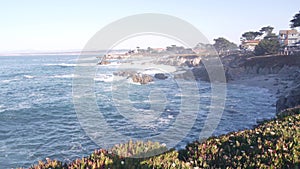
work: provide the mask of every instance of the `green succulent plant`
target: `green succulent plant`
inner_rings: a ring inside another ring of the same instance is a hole
[[[113,169],[178,169],[201,168],[299,168],[300,164],[300,107],[293,109],[289,109],[283,112],[278,113],[276,119],[266,121],[252,129],[229,133],[218,137],[212,137],[202,142],[198,141],[193,142],[187,145],[185,149],[177,151],[173,149],[169,150],[163,145],[156,142],[129,141],[128,143],[115,145],[110,151],[101,149],[94,151],[91,155],[81,159],[77,159],[68,164],[55,160],[46,159],[46,161],[39,161],[38,164],[32,166],[31,169]]]

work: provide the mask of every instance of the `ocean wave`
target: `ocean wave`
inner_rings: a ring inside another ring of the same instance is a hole
[[[149,69],[145,69],[145,71],[141,72],[143,74],[154,75],[158,73],[165,73],[165,72],[160,70],[156,68],[147,68]]]
[[[72,74],[67,74],[63,75],[55,75],[51,77],[53,78],[71,78],[78,77],[76,75]]]
[[[54,66],[67,67],[75,67],[76,65],[77,64],[63,63],[57,63],[55,64],[43,64],[46,66]]]
[[[5,111],[6,109],[7,108],[3,105],[0,105],[0,113]]]
[[[3,80],[0,82],[4,83],[8,83],[12,81],[11,79],[5,79],[7,80]]]
[[[8,107],[2,106],[0,104],[0,113],[6,111],[17,111],[25,109],[29,109],[31,108],[31,104],[28,102],[22,102],[18,104],[17,105]]]
[[[161,124],[169,124],[171,120],[169,119],[171,118],[162,118],[162,117],[158,119],[158,123]]]
[[[108,64],[99,65],[97,65],[101,67],[105,67],[118,66],[122,64],[118,62],[112,62]]]
[[[34,78],[34,76],[28,75],[23,75],[24,78],[30,79]]]
[[[103,74],[105,75],[102,74],[101,75],[97,75],[94,79],[95,81],[108,82],[112,82],[114,80],[114,76],[109,74],[107,75]]]
[[[16,78],[14,79],[9,79],[1,80],[2,83],[10,83],[11,82],[21,80]]]
[[[107,86],[109,87],[105,87],[101,90],[104,92],[107,92],[112,91],[113,86],[112,88],[112,86]]]
[[[136,82],[132,82],[134,81],[130,78],[128,80],[127,78],[127,83],[135,85],[141,85],[141,83]]]

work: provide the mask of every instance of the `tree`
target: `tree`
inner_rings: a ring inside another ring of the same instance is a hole
[[[228,39],[222,38],[224,37],[220,37],[216,39],[214,39],[215,43],[213,45],[216,50],[219,54],[225,51],[229,50],[236,49],[238,48],[236,44],[227,40]]]
[[[147,48],[147,53],[153,53],[154,51],[155,50],[150,47]]]
[[[266,27],[262,27],[260,30],[261,33],[266,33],[267,35],[271,34],[274,28],[274,27],[269,26],[264,26]]]
[[[264,38],[264,39],[260,41],[258,45],[256,46],[254,51],[255,55],[262,55],[273,54],[277,54],[280,48],[280,44],[277,38],[277,35],[273,33],[271,33],[265,37]]]
[[[300,10],[299,13],[295,14],[292,20],[290,20],[291,24],[291,28],[293,28],[300,27]]]
[[[254,31],[256,32],[252,31],[247,31],[249,32],[246,32],[242,34],[242,38],[243,38],[247,40],[253,40],[258,36],[262,35],[262,33],[260,32]]]

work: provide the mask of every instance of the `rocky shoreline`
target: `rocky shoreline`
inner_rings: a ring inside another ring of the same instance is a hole
[[[236,56],[228,56],[221,58],[222,64],[223,62],[226,77],[229,84],[237,84],[241,85],[258,87],[267,89],[278,99],[276,103],[276,108],[277,112],[300,105],[300,55],[278,56],[278,55],[255,57]],[[209,78],[205,70],[204,66],[199,66],[201,67],[194,68],[193,72],[196,78],[202,80],[209,81]]]
[[[271,94],[277,98],[276,107],[277,113],[287,108],[291,108],[300,105],[300,55],[279,55],[257,56],[249,56],[234,54],[236,55],[231,55],[220,57],[225,73],[227,83],[232,84],[236,84],[248,86],[264,88],[268,89]],[[178,78],[189,79],[189,78],[205,81],[210,81],[209,77],[204,64],[202,63],[204,59],[209,59],[209,55],[205,57],[197,55],[179,55],[161,56],[156,56],[151,58],[157,58],[151,61],[155,64],[163,64],[165,65],[187,67],[191,70],[190,72],[184,71],[181,73],[174,74],[174,78]],[[163,75],[150,76],[141,74],[137,74],[137,72],[123,71],[125,72],[115,72],[114,75],[125,76],[133,80],[133,82],[144,84],[154,81],[154,79],[160,79],[162,80],[167,78],[167,76]],[[109,64],[109,62],[105,62],[101,64]],[[191,72],[195,76],[191,77]]]

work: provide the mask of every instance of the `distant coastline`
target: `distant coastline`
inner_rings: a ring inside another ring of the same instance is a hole
[[[75,50],[60,50],[46,51],[42,51],[36,50],[38,51],[32,50],[12,51],[4,51],[0,52],[0,57],[3,56],[42,56],[40,55],[47,56],[52,56],[63,55],[61,56],[68,55],[80,55],[83,51],[84,53],[85,54],[99,56],[97,55],[105,53],[108,51],[104,50],[100,50],[84,51],[77,49],[73,49]],[[121,49],[117,50],[112,51],[115,53],[124,53],[129,50],[127,49]]]

